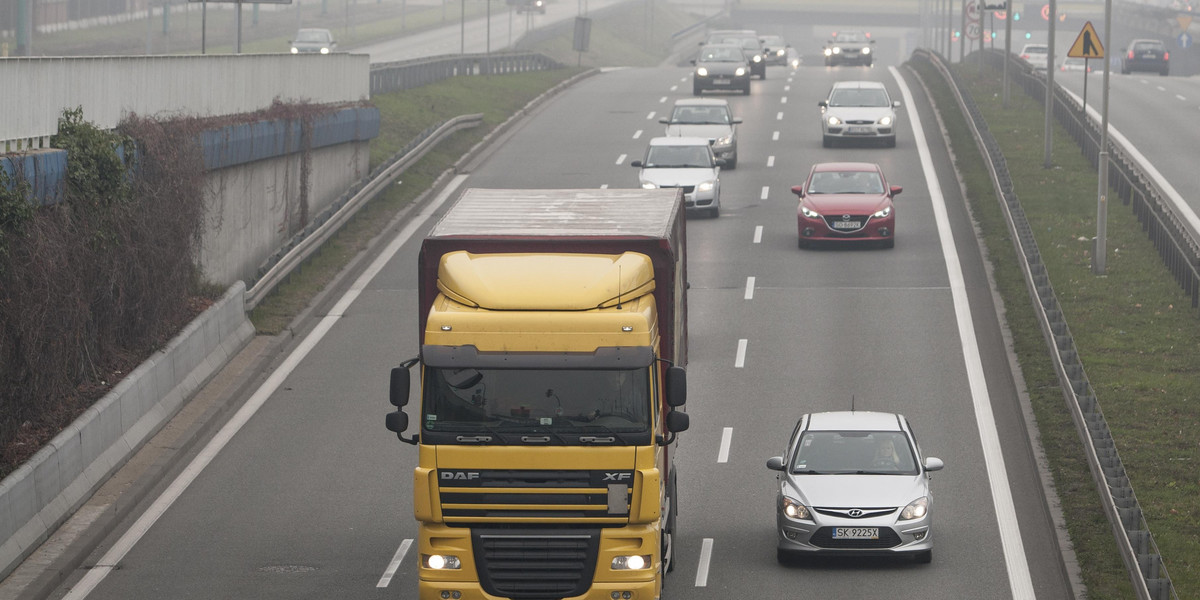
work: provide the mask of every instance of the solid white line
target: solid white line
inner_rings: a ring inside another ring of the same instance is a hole
[[[695,580],[695,587],[706,587],[713,543],[713,538],[704,538],[702,542],[702,546],[699,564]]]
[[[901,90],[914,133],[925,179],[929,188],[942,251],[948,274],[962,350],[986,467],[1006,565],[1011,593],[1014,600],[1036,600],[1019,527],[1018,520],[1008,480],[1004,458],[985,378],[961,265],[958,259],[945,202],[911,92],[896,67],[888,67]]]
[[[639,139],[643,132],[643,130],[639,129],[638,131],[637,129],[633,135],[633,139]]]
[[[756,226],[753,239],[753,243],[757,244],[761,243],[763,230],[763,226],[759,225],[761,226]]]
[[[780,136],[780,132],[778,131],[774,131],[772,135],[772,141],[778,141]]]
[[[753,299],[756,278],[753,276],[748,277],[746,282],[744,299],[748,300]]]
[[[774,157],[773,155],[768,157],[767,166],[768,167],[773,167],[775,162],[775,155]]]
[[[745,363],[745,357],[748,343],[748,339],[739,339],[735,360],[735,368],[743,368]]]
[[[723,430],[717,462],[720,463],[727,463],[730,449],[732,433],[732,427],[725,427]]]
[[[414,235],[468,176],[459,175],[435,198],[423,213],[418,214],[405,226],[355,282],[330,311],[298,345],[295,349],[209,442],[170,485],[103,556],[66,595],[63,600],[80,600],[86,597],[123,559],[133,547],[261,407],[329,331],[359,294],[408,240]]]
[[[784,113],[782,112],[778,112],[776,118],[776,120],[782,120],[784,115]]]
[[[617,165],[622,165],[627,157],[627,154],[620,154],[615,163]]]
[[[656,111],[652,111],[647,115],[646,119],[649,120],[653,120],[656,115]]]
[[[377,584],[376,588],[386,588],[405,557],[412,543],[412,538],[403,540],[388,566],[383,575]]]
[[[769,186],[763,186],[761,191],[760,198],[762,200],[766,200],[768,199],[769,191]]]

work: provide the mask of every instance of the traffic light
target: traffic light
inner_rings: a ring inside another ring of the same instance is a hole
[[[1018,21],[1021,19],[1021,15],[1019,11],[1014,11],[1013,15],[1013,19],[1014,21]]]
[[[953,39],[956,40],[960,39],[961,35],[961,31],[957,30],[955,30],[953,34]]]
[[[1026,40],[1031,39],[1032,35],[1031,32],[1026,32],[1024,37],[1025,37]]]

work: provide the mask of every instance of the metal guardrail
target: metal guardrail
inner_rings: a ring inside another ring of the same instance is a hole
[[[280,250],[263,268],[264,272],[246,292],[245,309],[251,311],[272,291],[315,252],[361,208],[442,140],[455,132],[480,125],[483,119],[483,114],[471,114],[455,117],[424,131],[388,161],[376,168],[357,189],[352,189],[319,218],[314,220],[306,229],[298,234],[291,243]]]
[[[372,64],[370,70],[370,91],[372,95],[410,89],[456,76],[473,75],[508,74],[521,72],[562,68],[560,64],[542,53],[515,53],[459,54]]]
[[[953,91],[987,166],[1018,255],[1023,258],[1020,265],[1062,388],[1078,432],[1087,452],[1087,460],[1120,552],[1139,600],[1178,600],[1160,553],[1148,528],[1098,401],[1085,373],[1076,347],[1052,287],[1031,228],[1013,188],[1012,178],[998,144],[990,133],[979,109],[954,72],[946,68],[940,55],[919,49],[913,56],[914,60],[927,61],[939,71]]]

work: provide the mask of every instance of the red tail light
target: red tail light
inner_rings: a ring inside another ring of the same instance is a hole
[[[1166,61],[1170,60],[1169,59],[1169,52],[1164,52],[1163,56],[1163,60]]]
[[[1127,55],[1128,60],[1129,59],[1133,59],[1134,57],[1134,52],[1131,50],[1130,50]]]

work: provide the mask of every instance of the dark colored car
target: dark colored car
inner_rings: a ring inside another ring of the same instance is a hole
[[[893,198],[903,190],[898,186],[889,186],[879,164],[843,162],[839,163],[821,163],[814,165],[805,183],[790,189],[800,198],[797,214],[799,245],[803,249],[817,242],[875,242],[886,248],[894,248],[895,232],[895,214],[893,208]]]
[[[750,79],[751,69],[740,46],[732,44],[711,44],[702,47],[696,60],[692,61],[696,67],[693,74],[693,95],[698,96],[707,90],[721,90],[740,91],[745,95],[750,95]]]
[[[716,30],[710,32],[703,45],[712,44],[734,44],[740,46],[751,69],[751,75],[757,75],[761,79],[765,79],[767,62],[766,53],[756,32],[752,30]]]
[[[1167,76],[1169,72],[1169,54],[1163,42],[1159,40],[1145,39],[1134,39],[1127,48],[1121,67],[1122,74],[1129,74],[1134,71],[1152,71],[1157,72],[1162,76]]]
[[[308,53],[328,54],[336,48],[337,44],[332,34],[328,29],[308,28],[299,29],[294,39],[289,42],[291,54]]]
[[[869,33],[857,31],[844,31],[840,32],[834,32],[824,48],[825,66],[836,66],[844,64],[851,64],[869,66],[873,64],[875,40],[871,39]]]
[[[536,12],[544,15],[546,11],[545,0],[519,0],[517,7],[517,12],[521,13],[528,12]]]
[[[763,35],[760,39],[762,44],[765,56],[765,61],[767,65],[789,65],[789,50],[791,47],[780,35]]]

